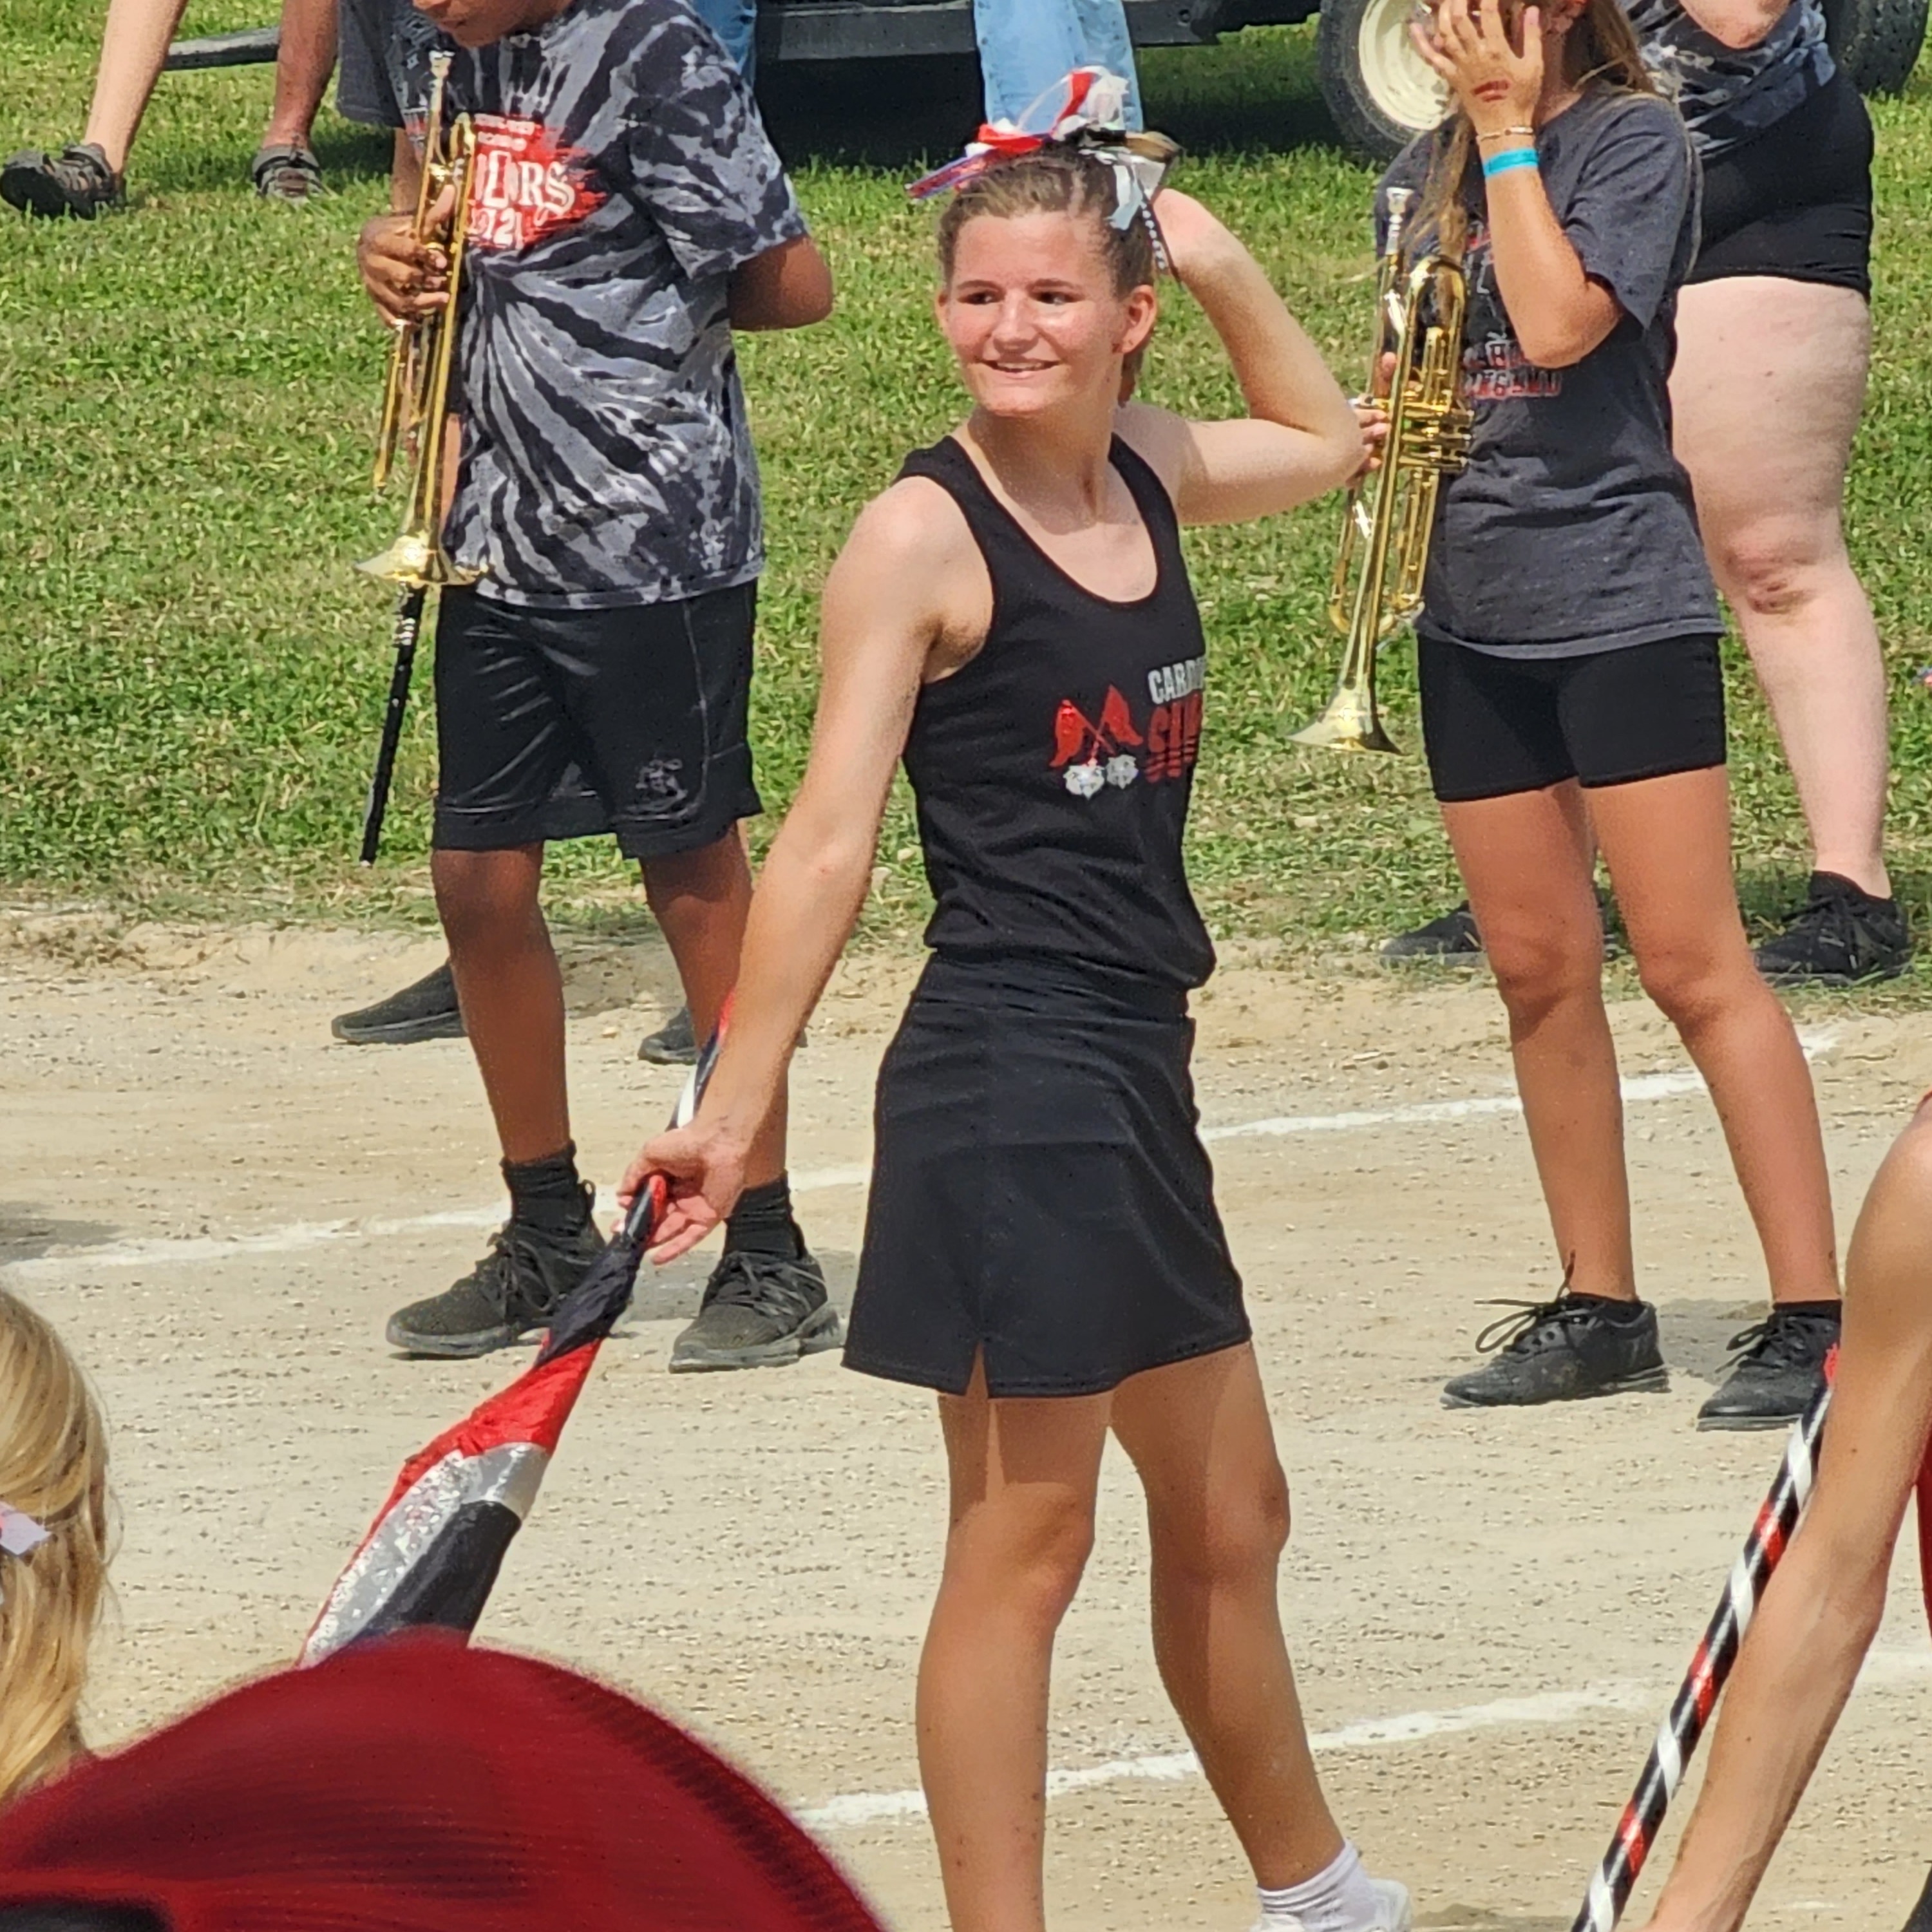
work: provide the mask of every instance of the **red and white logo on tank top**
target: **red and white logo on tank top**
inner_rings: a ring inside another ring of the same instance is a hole
[[[1095,719],[1070,698],[1062,698],[1054,714],[1051,770],[1060,772],[1066,790],[1077,796],[1093,799],[1109,787],[1124,790],[1140,778],[1151,784],[1175,781],[1191,771],[1197,760],[1202,724],[1206,658],[1199,656],[1152,670],[1146,680],[1150,706],[1144,724],[1137,724],[1130,700],[1110,683]]]
[[[469,224],[470,242],[484,248],[518,250],[553,230],[577,223],[602,205],[607,196],[588,184],[586,155],[580,151],[560,146],[541,123],[526,118],[484,114],[475,117],[477,152]]]

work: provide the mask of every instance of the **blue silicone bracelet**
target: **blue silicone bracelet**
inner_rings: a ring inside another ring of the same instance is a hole
[[[1539,156],[1534,147],[1526,146],[1504,149],[1496,154],[1483,158],[1482,172],[1485,180],[1515,169],[1538,166]]]

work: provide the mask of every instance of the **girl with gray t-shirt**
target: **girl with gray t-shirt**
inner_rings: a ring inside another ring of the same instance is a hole
[[[1637,1298],[1616,1056],[1600,989],[1601,934],[1593,886],[1593,834],[1609,865],[1646,989],[1673,1022],[1715,1097],[1779,1304],[1798,1322],[1790,1379],[1810,1388],[1835,1330],[1838,1288],[1830,1198],[1810,1079],[1790,1022],[1752,964],[1732,885],[1719,620],[1686,476],[1671,453],[1668,391],[1675,298],[1695,248],[1697,172],[1682,122],[1652,84],[1618,0],[1552,0],[1538,13],[1510,0],[1440,0],[1418,46],[1456,99],[1450,118],[1398,158],[1383,183],[1420,190],[1413,244],[1461,259],[1469,291],[1463,368],[1474,421],[1468,466],[1444,485],[1418,629],[1424,728],[1433,787],[1510,1019],[1517,1081],[1557,1244],[1561,1290],[1478,1339],[1496,1358],[1446,1384],[1449,1406],[1519,1405],[1666,1385],[1654,1309]],[[1766,1426],[1766,1418],[1710,1413],[1705,1421]]]

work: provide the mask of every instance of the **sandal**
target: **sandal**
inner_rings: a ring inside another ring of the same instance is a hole
[[[323,183],[320,162],[312,150],[302,145],[281,144],[264,146],[254,154],[250,171],[256,192],[261,197],[292,203],[304,202],[322,191]]]

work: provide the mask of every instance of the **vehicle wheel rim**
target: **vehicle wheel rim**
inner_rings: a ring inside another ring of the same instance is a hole
[[[1446,110],[1446,94],[1441,81],[1421,61],[1408,35],[1408,22],[1414,16],[1413,0],[1370,0],[1360,19],[1358,44],[1358,63],[1365,89],[1378,112],[1393,125],[1418,132],[1436,124]]]

